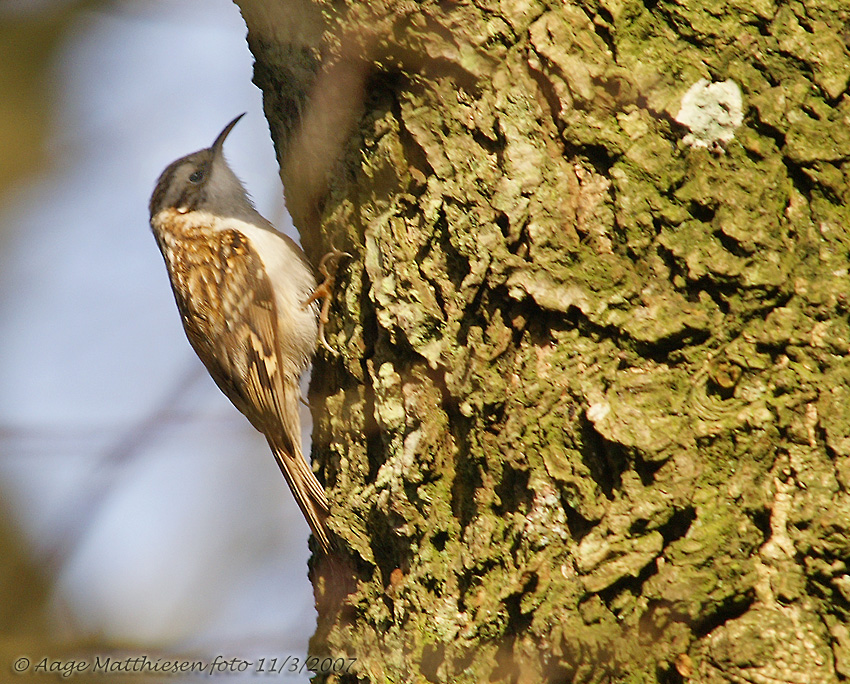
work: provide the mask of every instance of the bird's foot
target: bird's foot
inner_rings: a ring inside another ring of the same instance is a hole
[[[333,295],[333,291],[340,260],[344,257],[352,257],[349,253],[337,249],[331,244],[331,251],[323,256],[318,267],[319,273],[323,276],[323,280],[313,291],[302,305],[303,309],[321,299],[322,305],[319,315],[319,327],[318,338],[323,347],[330,353],[334,353],[325,338],[324,329],[329,320],[328,315]]]

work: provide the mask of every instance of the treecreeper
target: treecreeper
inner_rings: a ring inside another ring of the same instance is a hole
[[[302,454],[299,409],[300,394],[299,379],[311,361],[321,334],[318,298],[326,297],[321,319],[326,320],[328,284],[317,285],[313,269],[300,247],[258,213],[245,189],[223,157],[223,142],[243,114],[225,126],[211,147],[190,154],[171,163],[159,177],[150,201],[150,223],[170,276],[172,289],[188,340],[219,388],[265,437],[294,496],[323,551],[330,551],[330,537],[326,523],[329,513],[328,497]]]

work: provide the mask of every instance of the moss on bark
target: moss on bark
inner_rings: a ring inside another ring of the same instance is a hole
[[[702,0],[436,3],[328,1],[263,3],[241,0],[280,156],[287,196],[313,258],[330,241],[354,254],[339,282],[329,340],[339,353],[316,360],[313,396],[324,405],[317,413],[313,448],[334,503],[330,523],[342,540],[340,557],[314,566],[320,621],[315,652],[357,658],[352,674],[327,681],[508,682],[836,681],[850,677],[850,494],[848,270],[850,181],[849,12],[844,1]],[[701,79],[740,89],[744,121],[712,144],[679,123],[682,98]],[[295,86],[305,105],[294,113],[281,90],[307,54],[311,66]],[[340,106],[329,114],[310,109],[330,101]]]

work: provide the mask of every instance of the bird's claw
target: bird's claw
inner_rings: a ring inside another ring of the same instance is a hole
[[[306,308],[321,298],[322,305],[319,315],[319,324],[318,337],[319,343],[330,353],[334,355],[334,351],[326,341],[324,329],[329,319],[329,314],[339,261],[344,257],[352,257],[350,253],[339,250],[332,243],[331,251],[325,254],[320,261],[318,269],[320,273],[324,278],[302,305],[302,307]]]

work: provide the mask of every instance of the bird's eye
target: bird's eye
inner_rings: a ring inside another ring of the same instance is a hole
[[[201,182],[204,178],[204,171],[201,169],[197,169],[188,177],[189,181],[193,183],[197,183]]]

